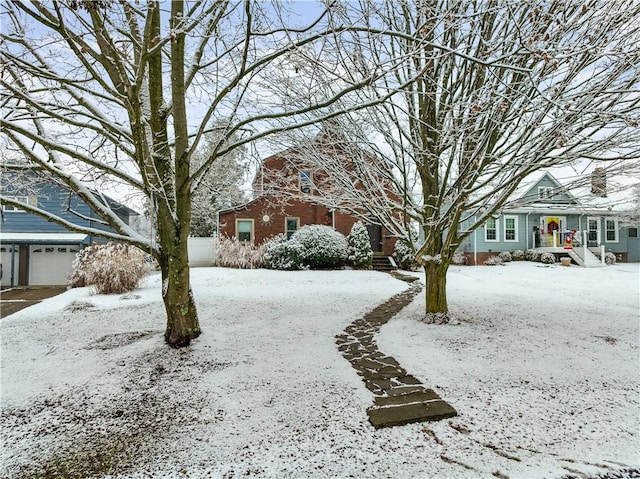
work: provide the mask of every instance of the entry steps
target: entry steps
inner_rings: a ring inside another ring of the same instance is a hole
[[[578,247],[567,251],[569,255],[579,266],[586,267],[602,267],[603,265],[600,258],[599,258],[591,251],[582,247]]]

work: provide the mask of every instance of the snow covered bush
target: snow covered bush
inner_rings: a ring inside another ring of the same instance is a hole
[[[493,256],[486,259],[483,264],[489,266],[503,265],[504,261],[499,257],[501,256]]]
[[[417,262],[415,253],[411,247],[406,241],[402,240],[398,240],[395,245],[393,255],[393,257],[399,269],[410,271],[416,270],[419,266]]]
[[[288,240],[285,234],[281,234],[276,236],[264,245],[263,266],[268,269],[285,270],[297,270],[304,269],[303,258],[304,248],[300,242],[294,239]]]
[[[523,261],[525,258],[525,253],[521,250],[515,250],[511,253],[511,257],[512,261]]]
[[[301,244],[303,248],[303,264],[311,268],[331,268],[341,266],[347,258],[347,253],[348,245],[345,236],[328,226],[320,225],[306,225],[295,232],[291,238]]]
[[[542,252],[538,250],[530,249],[525,252],[525,260],[530,261],[536,262],[540,262],[540,258],[542,254]]]
[[[360,220],[353,225],[350,233],[347,237],[348,247],[348,260],[355,268],[366,269],[370,269],[373,261],[373,252],[368,232],[365,225]]]
[[[94,244],[85,248],[78,253],[73,264],[74,269],[69,280],[69,287],[93,286],[97,294],[121,294],[137,289],[141,281],[151,270],[151,264],[148,260],[149,255],[140,249],[133,246],[109,242],[105,244]]]
[[[467,258],[465,254],[460,252],[457,252],[453,254],[452,263],[455,265],[466,265],[467,263]]]
[[[616,263],[616,258],[615,254],[611,252],[607,252],[606,254],[605,252],[605,263],[608,265],[612,265]]]
[[[545,252],[540,255],[540,257],[539,261],[545,264],[555,264],[555,257],[552,253]]]
[[[500,252],[499,255],[498,255],[501,260],[506,263],[512,261],[512,257],[511,253],[507,251],[502,251],[504,252]]]
[[[264,248],[262,245],[256,246],[239,242],[236,238],[223,238],[219,240],[215,249],[214,262],[215,266],[243,269],[250,269],[261,268],[263,261],[263,254]]]

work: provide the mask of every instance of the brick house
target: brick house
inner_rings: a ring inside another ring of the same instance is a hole
[[[361,209],[347,204],[341,204],[339,192],[330,176],[320,168],[303,159],[304,149],[290,148],[263,159],[254,179],[252,187],[254,199],[246,204],[219,212],[218,219],[220,236],[235,238],[239,241],[258,245],[279,234],[290,236],[299,228],[306,225],[326,225],[334,228],[345,236],[349,234],[354,223],[366,216]],[[372,218],[365,222],[368,230],[373,251],[381,255],[392,256],[396,240],[389,231]],[[325,153],[341,156],[340,161],[349,160],[335,143],[327,142],[322,132],[314,141],[316,145],[322,142]],[[333,201],[325,201],[329,196]]]

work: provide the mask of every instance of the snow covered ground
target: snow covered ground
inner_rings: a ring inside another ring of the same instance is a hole
[[[243,476],[309,478],[321,477],[466,478],[476,477],[547,478],[598,473],[639,466],[639,267],[628,264],[590,269],[513,262],[505,267],[451,267],[448,286],[450,306],[460,325],[429,325],[420,321],[424,305],[423,294],[380,330],[378,346],[457,409],[459,416],[450,420],[374,430],[365,416],[373,398],[347,361],[337,351],[334,338],[354,319],[408,286],[384,273],[343,270],[290,272],[204,268],[191,270],[203,334],[189,349],[171,350],[162,343],[164,316],[158,275],[149,278],[142,289],[126,297],[94,295],[86,288],[71,290],[1,321],[2,477],[84,477],[90,475],[118,478],[233,477]]]

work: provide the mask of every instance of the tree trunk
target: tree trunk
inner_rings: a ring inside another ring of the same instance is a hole
[[[177,244],[173,250],[167,254],[162,252],[159,259],[162,276],[162,295],[167,317],[167,324],[165,334],[165,340],[171,347],[179,347],[188,346],[191,340],[199,336],[201,332],[196,308],[191,288],[186,244],[186,240],[183,244]]]
[[[426,299],[426,315],[434,314],[445,318],[448,314],[448,307],[446,289],[446,285],[447,273],[449,265],[448,261],[429,261],[424,263],[426,287],[425,289]]]

